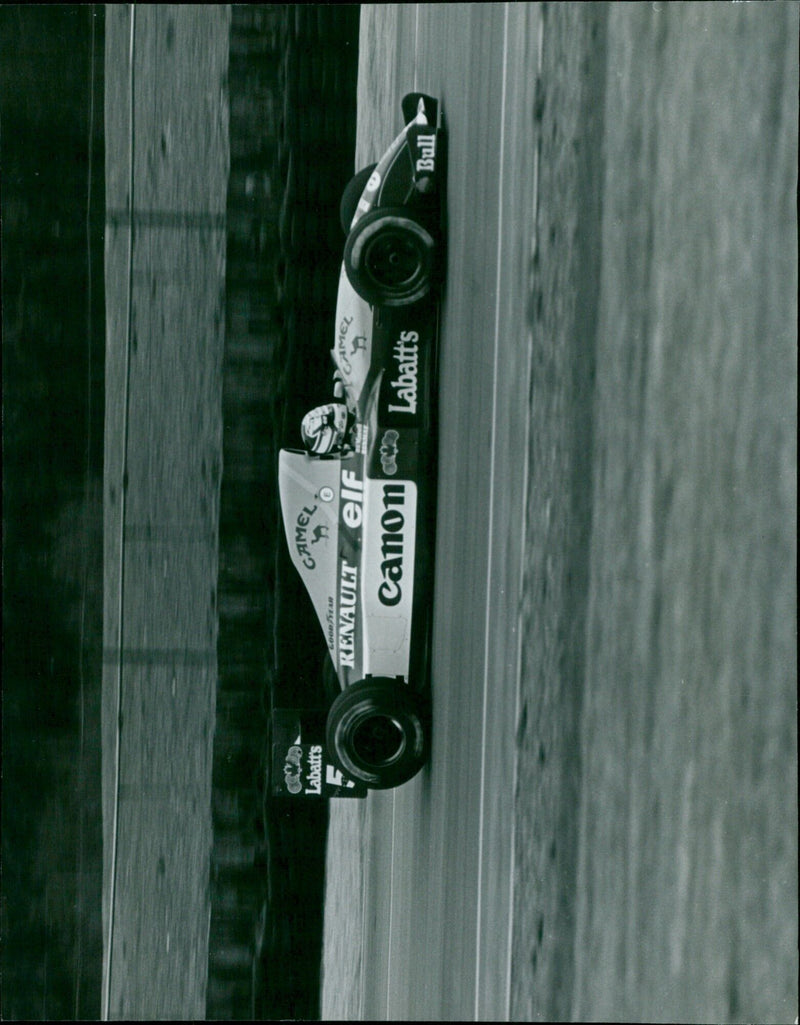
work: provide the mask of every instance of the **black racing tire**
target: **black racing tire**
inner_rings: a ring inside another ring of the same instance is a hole
[[[344,774],[374,789],[388,789],[402,784],[414,776],[426,762],[428,754],[428,736],[424,701],[405,684],[389,679],[373,678],[351,685],[336,698],[327,714],[326,743],[329,757]]]
[[[340,201],[340,221],[344,235],[348,234],[357,206],[369,179],[377,164],[371,164],[360,171],[351,179],[345,188]]]
[[[427,296],[432,286],[436,255],[436,241],[426,226],[407,208],[378,208],[370,211],[360,218],[348,236],[344,253],[344,267],[349,280],[355,290],[364,300],[372,305],[399,307],[417,303]]]

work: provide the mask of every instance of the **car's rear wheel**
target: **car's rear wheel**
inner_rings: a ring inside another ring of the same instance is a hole
[[[366,213],[356,224],[348,236],[344,254],[345,271],[354,289],[370,304],[394,307],[409,305],[424,299],[431,289],[435,262],[436,246],[434,237],[425,225],[408,210],[403,208],[379,208]]]
[[[348,233],[359,202],[371,175],[377,165],[373,163],[360,171],[353,177],[345,188],[340,201],[340,220],[343,232]]]
[[[328,715],[326,733],[328,754],[336,765],[349,777],[375,789],[385,789],[400,785],[415,775],[427,760],[427,738],[425,706],[421,698],[404,684],[389,679],[373,678],[350,686],[335,699]]]

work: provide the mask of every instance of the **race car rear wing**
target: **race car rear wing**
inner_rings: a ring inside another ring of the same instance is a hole
[[[401,102],[401,106],[404,124],[414,121],[420,112],[424,113],[427,123],[432,126],[436,126],[438,121],[438,101],[432,96],[419,92],[412,92],[405,95]]]
[[[365,798],[368,790],[364,785],[349,779],[332,763],[327,755],[325,740],[325,722],[327,710],[314,711],[291,709],[272,709],[272,747],[270,765],[269,791],[272,795],[296,799]]]

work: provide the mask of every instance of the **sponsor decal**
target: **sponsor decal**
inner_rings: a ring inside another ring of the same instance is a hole
[[[390,429],[384,433],[380,448],[381,463],[384,473],[388,476],[394,476],[397,472],[398,443],[399,435],[396,430]]]
[[[311,507],[303,507],[297,517],[295,527],[295,542],[297,553],[306,569],[313,570],[316,566],[316,560],[311,550],[313,546],[327,540],[329,536],[329,527],[325,524],[319,524],[311,528],[311,521],[319,506],[315,505]]]
[[[352,529],[356,529],[361,525],[363,517],[363,483],[355,472],[342,468],[341,483],[342,519],[346,525]]]
[[[293,745],[289,749],[286,755],[284,769],[285,784],[289,793],[294,794],[300,793],[302,789],[301,774],[302,776],[302,747],[298,745]]]
[[[342,667],[355,668],[355,645],[354,641],[357,594],[357,567],[349,565],[345,560],[341,566],[339,612],[338,638],[339,642],[339,662]]]
[[[309,769],[307,785],[303,793],[310,794],[320,794],[322,786],[322,749],[321,745],[312,745],[309,754]]]
[[[353,372],[353,366],[351,360],[359,353],[367,353],[367,336],[360,334],[349,337],[349,330],[354,321],[354,316],[344,316],[340,322],[337,334],[336,348],[338,365],[344,374],[349,377]]]
[[[329,536],[329,527],[325,524],[319,524],[312,529],[311,536],[311,544],[313,545],[322,540],[327,540]]]
[[[423,172],[433,172],[435,168],[436,140],[436,134],[427,135],[417,134],[417,143],[419,155],[416,161],[416,170],[418,173]]]
[[[356,386],[362,377],[366,376],[369,362],[370,338],[363,315],[360,316],[357,308],[347,312],[339,311],[340,316],[335,335],[333,358],[337,368],[334,380],[337,376],[345,388]]]
[[[285,757],[284,770],[284,778],[286,788],[290,794],[321,795],[322,791],[322,745],[303,745],[295,744],[289,748]]]
[[[367,452],[368,432],[366,424],[358,423],[354,425],[353,436],[354,451],[358,454],[366,456]]]
[[[354,318],[345,316],[342,319],[339,326],[337,338],[337,351],[341,368],[348,376],[352,371],[352,367],[347,357],[347,335],[349,328],[353,322]]]
[[[283,761],[284,785],[278,784],[275,793],[313,797],[366,797],[366,788],[347,777],[328,761],[322,744],[314,744],[302,743],[299,736],[295,741],[282,756],[279,745],[275,746],[276,770]]]
[[[327,599],[326,622],[326,639],[331,652],[335,651],[335,631],[334,627],[335,609],[335,605],[334,598],[329,595]]]
[[[330,787],[350,789],[354,789],[356,785],[354,781],[344,777],[341,771],[332,764],[326,763],[326,774],[325,781],[326,787]]]
[[[390,387],[395,391],[397,400],[403,404],[388,405],[389,412],[397,412],[415,414],[417,407],[418,365],[419,356],[418,345],[419,336],[416,331],[403,331],[393,348],[393,357],[397,364],[397,377],[390,381]]]
[[[401,582],[403,578],[404,538],[405,519],[402,508],[405,503],[405,483],[386,483],[383,487],[383,503],[384,511],[381,518],[381,573],[382,581],[378,589],[378,597],[382,604],[389,607],[396,606],[402,599]]]
[[[408,677],[414,591],[414,573],[417,536],[417,485],[404,475],[404,464],[408,458],[404,443],[409,436],[401,431],[401,450],[397,477],[378,476],[369,478],[369,515],[365,517],[362,554],[359,569],[360,582],[357,651],[362,663],[357,669],[359,676]],[[380,474],[380,463],[376,463],[376,472]]]

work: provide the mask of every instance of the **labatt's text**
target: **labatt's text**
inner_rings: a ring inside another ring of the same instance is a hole
[[[389,412],[404,412],[412,415],[416,413],[417,405],[418,361],[418,344],[419,334],[415,331],[405,331],[400,333],[400,337],[393,347],[393,355],[398,364],[399,373],[398,377],[390,382],[390,386],[395,390],[398,400],[402,400],[405,405],[388,405]]]
[[[322,782],[322,747],[319,745],[314,745],[310,747],[309,758],[309,771],[307,785],[304,791],[305,794],[313,794],[317,795],[321,794]]]

